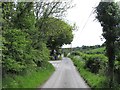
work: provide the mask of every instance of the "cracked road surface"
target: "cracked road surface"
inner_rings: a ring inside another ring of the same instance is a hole
[[[82,77],[81,77],[73,64],[73,62],[68,58],[63,58],[63,60],[55,61],[50,61],[55,68],[56,69],[54,73],[53,74],[49,79],[41,88],[89,88],[89,87],[85,82]]]

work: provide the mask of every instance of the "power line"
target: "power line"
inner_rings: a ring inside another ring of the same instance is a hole
[[[82,33],[82,32],[86,26],[89,20],[89,19],[93,13],[94,9],[94,8],[93,8],[90,13],[82,29],[80,33]],[[97,1],[94,6],[95,7],[97,5]]]
[[[85,23],[81,31],[82,32],[87,24],[91,15],[92,15],[93,11],[93,9],[90,14]]]

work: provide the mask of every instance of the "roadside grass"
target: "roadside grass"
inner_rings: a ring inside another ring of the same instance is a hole
[[[4,78],[3,79],[3,88],[40,88],[41,85],[47,80],[48,80],[49,76],[50,77],[54,70],[54,67],[50,64],[46,67],[48,68],[43,68],[39,69],[36,71],[31,72],[31,74],[23,75],[17,75],[11,76],[13,75],[8,75]]]
[[[94,54],[98,53],[102,53],[105,52],[105,47],[100,47],[102,48],[91,49],[86,52],[89,52]]]
[[[70,56],[70,58],[71,58],[73,62],[80,74],[92,89],[95,90],[99,88],[107,88],[107,84],[106,80],[107,80],[105,76],[98,74],[91,73],[90,71],[84,68],[85,62],[82,60],[81,60],[78,58],[74,56]]]

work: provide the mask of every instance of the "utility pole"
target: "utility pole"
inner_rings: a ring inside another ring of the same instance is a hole
[[[71,42],[70,48],[70,50],[71,48],[70,53],[72,53],[72,44]]]

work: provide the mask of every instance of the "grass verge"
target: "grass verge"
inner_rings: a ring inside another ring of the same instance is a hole
[[[106,77],[101,75],[92,73],[88,70],[84,68],[85,62],[81,60],[74,56],[69,57],[71,58],[73,62],[80,74],[92,89],[95,90],[99,88],[107,88],[107,87],[106,84],[107,86]]]
[[[37,70],[38,71],[34,71],[29,74],[25,75],[8,75],[4,78],[3,79],[3,88],[37,88],[41,86],[47,79],[48,81],[49,76],[50,77],[54,70],[54,68],[50,63],[46,68],[42,68]]]

